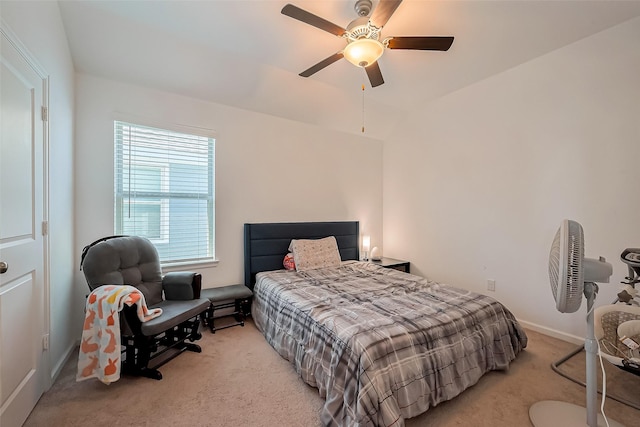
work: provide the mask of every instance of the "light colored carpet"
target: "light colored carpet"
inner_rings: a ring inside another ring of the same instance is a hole
[[[229,328],[212,334],[206,329],[199,343],[203,349],[201,354],[186,352],[162,367],[163,380],[159,381],[143,378],[124,377],[108,387],[96,380],[75,383],[76,357],[69,360],[53,387],[44,394],[24,426],[255,426],[319,426],[319,413],[323,403],[316,389],[306,385],[300,380],[292,366],[272,349],[249,319],[246,326]],[[585,389],[552,371],[549,363],[562,357],[576,346],[528,330],[529,344],[506,372],[493,372],[486,375],[475,385],[454,399],[430,409],[427,413],[406,422],[407,427],[430,426],[529,426],[528,408],[536,401],[551,399],[585,405]],[[623,388],[640,402],[640,378],[608,365],[612,381],[608,381],[610,391]],[[606,406],[607,415],[629,427],[640,425],[640,411],[608,399]],[[584,371],[584,363],[573,362],[570,368]]]

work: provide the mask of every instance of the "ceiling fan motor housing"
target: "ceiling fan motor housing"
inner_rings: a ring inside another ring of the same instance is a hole
[[[356,19],[349,24],[346,29],[347,31],[345,35],[349,40],[356,40],[362,38],[367,38],[371,39],[378,40],[380,35],[380,29],[377,28],[371,25],[367,17],[364,17]]]
[[[357,0],[354,6],[354,9],[359,16],[367,16],[370,14],[372,6],[372,1],[370,0]]]

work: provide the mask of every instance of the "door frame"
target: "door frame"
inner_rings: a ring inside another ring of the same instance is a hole
[[[43,249],[43,330],[43,348],[41,372],[44,388],[43,392],[48,390],[51,386],[53,381],[51,369],[49,337],[50,338],[50,265],[49,190],[49,121],[50,77],[43,67],[4,20],[0,16],[0,31],[29,65],[42,81],[42,92],[43,96],[41,113],[43,117],[42,123],[43,129],[42,143],[43,153],[42,171],[43,175],[43,198],[42,227]]]

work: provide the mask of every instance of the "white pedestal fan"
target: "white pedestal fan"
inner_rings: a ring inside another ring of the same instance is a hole
[[[564,220],[553,241],[549,257],[549,276],[557,310],[563,313],[573,313],[580,308],[583,292],[587,302],[587,335],[585,340],[586,362],[586,408],[565,402],[553,401],[540,401],[531,406],[529,411],[530,419],[535,427],[548,427],[555,426],[570,427],[574,426],[607,427],[604,418],[598,414],[597,395],[597,359],[598,348],[594,330],[594,321],[593,306],[597,289],[596,282],[608,283],[612,272],[612,266],[602,256],[599,260],[584,258],[584,238],[582,226],[575,221]],[[622,425],[612,420],[608,420],[609,427],[621,427]]]

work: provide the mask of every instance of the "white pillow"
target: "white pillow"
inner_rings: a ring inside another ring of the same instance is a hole
[[[335,267],[341,265],[341,259],[336,240],[334,236],[324,238],[311,240],[304,239],[296,240],[292,240],[289,249],[293,253],[296,270],[301,271],[329,267]]]

